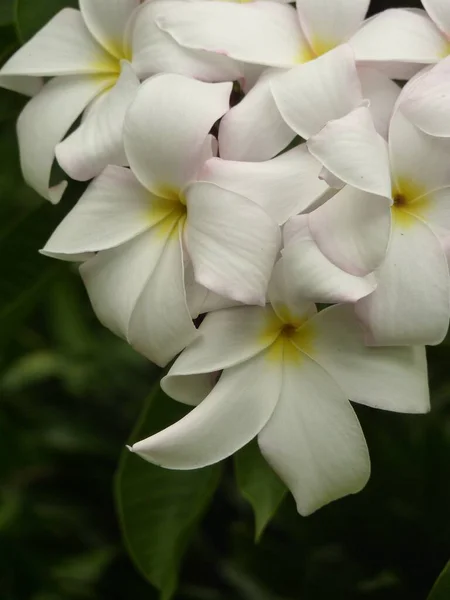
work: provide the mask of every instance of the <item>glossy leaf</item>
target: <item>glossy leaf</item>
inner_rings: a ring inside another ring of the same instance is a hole
[[[161,591],[161,596],[164,600],[172,597],[177,585],[180,563],[186,548],[219,483],[221,471],[220,465],[193,471],[174,471],[161,468],[147,462],[124,448],[116,478],[116,501],[123,534],[129,552],[139,570],[151,583]],[[148,400],[138,423],[131,437],[130,443],[146,437],[172,423],[187,414],[186,407],[171,400],[160,390],[159,383]]]
[[[258,541],[266,527],[275,514],[287,492],[287,488],[281,481],[262,456],[256,441],[253,441],[235,455],[235,470],[237,483],[240,491],[246,500],[251,504],[255,515],[255,536]]]
[[[427,600],[449,600],[450,596],[450,560],[438,578],[433,587]]]

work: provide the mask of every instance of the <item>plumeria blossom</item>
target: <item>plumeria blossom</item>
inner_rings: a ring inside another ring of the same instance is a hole
[[[157,75],[142,85],[127,114],[124,131],[125,151],[132,170],[109,166],[94,182],[55,232],[44,249],[45,254],[77,260],[86,253],[97,253],[82,265],[81,272],[95,311],[103,323],[156,363],[164,365],[196,336],[187,304],[185,285],[185,271],[193,270],[197,285],[237,301],[264,304],[267,286],[280,243],[278,226],[261,207],[247,198],[208,182],[197,181],[197,175],[204,161],[212,155],[214,140],[209,134],[211,127],[228,109],[232,83],[208,84],[178,75]],[[191,295],[198,295],[200,291],[191,285]]]
[[[434,64],[450,54],[450,6],[447,0],[421,0],[426,11],[413,9],[393,9],[387,10],[366,21],[365,23],[352,38],[350,42],[355,51],[356,58],[360,63],[371,64],[383,69],[391,76],[400,79],[408,79],[425,65]]]
[[[162,387],[169,395],[182,402],[197,405],[186,417],[164,430],[135,444],[131,449],[147,460],[170,469],[195,469],[217,462],[233,454],[256,436],[263,455],[293,493],[300,513],[306,516],[330,501],[363,489],[369,477],[370,461],[363,433],[349,400],[377,408],[402,412],[422,413],[429,409],[425,353],[423,347],[387,348],[367,348],[351,307],[340,304],[317,313],[314,304],[307,301],[292,302],[291,290],[278,263],[269,290],[270,304],[264,307],[238,307],[209,314],[199,328],[199,336],[191,346],[182,353],[162,382]]]
[[[360,191],[359,200],[369,202],[368,195],[375,194],[389,199],[391,203],[392,227],[386,258],[376,273],[378,284],[374,292],[358,301],[356,308],[358,316],[367,328],[367,342],[376,345],[439,344],[447,334],[450,312],[450,282],[448,266],[440,236],[447,237],[450,225],[448,207],[450,187],[450,145],[448,140],[431,137],[414,126],[399,109],[395,110],[390,123],[388,145],[376,133],[366,108],[362,107],[342,119],[329,122],[321,132],[308,141],[309,151],[322,162],[334,180],[341,181]],[[357,259],[361,249],[355,248],[353,254],[348,253],[349,248],[345,238],[326,234],[332,226],[333,200],[323,208],[329,214],[328,231],[326,225],[314,237],[324,253],[348,273],[357,274],[349,259]],[[354,227],[353,216],[348,217],[348,236]],[[402,96],[407,97],[408,91],[406,87],[398,100],[398,107],[402,105]]]
[[[54,203],[59,201],[66,187],[66,181],[49,188],[51,168],[55,157],[70,177],[85,181],[100,173],[108,164],[126,165],[122,132],[124,115],[138,88],[140,80],[158,72],[177,72],[211,81],[222,81],[239,77],[240,72],[231,60],[185,51],[153,25],[152,31],[145,5],[140,6],[140,0],[80,0],[80,10],[66,8],[60,12],[28,42],[13,55],[0,71],[0,85],[11,88],[11,80],[23,82],[26,77],[35,85],[40,83],[40,77],[54,77],[28,104],[19,118],[18,129],[22,169],[27,182],[42,195]],[[61,142],[70,128],[87,107],[89,107],[81,124],[71,135]],[[28,91],[17,86],[18,91]]]
[[[253,2],[243,5],[237,5],[219,2],[195,2],[187,6],[181,3],[169,14],[156,20],[159,26],[182,45],[190,49],[203,49],[220,56],[225,55],[250,64],[268,67],[253,86],[243,85],[247,96],[224,117],[219,133],[219,140],[222,158],[236,160],[265,160],[274,156],[289,144],[295,134],[291,127],[281,118],[270,92],[271,83],[286,89],[285,93],[299,99],[306,95],[313,106],[319,83],[315,77],[315,67],[311,67],[296,81],[302,71],[302,65],[311,62],[347,41],[362,23],[369,4],[368,0],[336,0],[331,3],[327,0],[299,0],[296,4],[297,12],[290,6],[277,5],[271,2]],[[376,78],[378,91],[373,99],[374,107],[378,104],[381,90],[385,88],[388,96],[396,89],[386,76],[383,83],[379,75],[368,72],[364,77],[367,89],[364,96],[372,91],[371,76]],[[354,56],[344,52],[338,55],[344,62],[344,67]],[[321,114],[318,107],[315,120],[322,118],[322,127],[326,122],[328,114]],[[295,72],[289,77],[283,75],[288,68]],[[337,74],[331,83],[340,86],[340,82]]]

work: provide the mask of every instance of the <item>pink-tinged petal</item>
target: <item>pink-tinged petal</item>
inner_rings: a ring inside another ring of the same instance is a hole
[[[328,503],[349,494],[357,493],[365,486],[370,475],[370,461],[365,439],[357,418],[343,392],[322,367],[303,354],[294,355],[292,349],[284,363],[282,391],[279,402],[271,418],[258,437],[259,446],[265,458],[289,488],[295,499],[299,513],[306,516]]]
[[[447,0],[422,0],[422,3],[425,9],[428,13],[433,21],[447,37],[450,37],[450,7]]]
[[[319,161],[335,176],[347,184],[366,192],[382,196],[390,197],[392,188],[388,150],[386,142],[376,131],[370,111],[367,107],[361,106],[340,119],[329,121],[319,133],[309,139],[307,143],[308,148],[312,155]]]
[[[232,83],[206,83],[175,74],[162,74],[150,79],[142,85],[129,109],[125,120],[124,133],[125,150],[131,168],[142,184],[157,195],[170,197],[181,192],[182,188],[191,180],[195,178],[204,156],[206,139],[212,126],[228,109]]]
[[[271,362],[262,354],[243,364],[224,371],[211,393],[196,407],[181,420],[164,430],[133,445],[132,450],[146,460],[167,468],[182,470],[200,468],[223,460],[241,448],[258,434],[272,415],[280,394],[282,365],[280,361]]]
[[[248,63],[278,67],[289,67],[309,59],[311,54],[294,10],[291,6],[272,2],[264,2],[258,1],[245,4],[229,2],[218,2],[213,0],[206,2],[173,2],[173,10],[156,19],[157,25],[183,47],[195,50],[204,50]]]
[[[318,56],[345,42],[357,31],[364,19],[369,6],[370,0],[335,0],[331,3],[327,0],[297,0],[296,5],[301,25],[308,38],[311,46]]]
[[[127,24],[133,13],[140,4],[140,0],[79,0],[80,8],[84,21],[92,35],[102,46],[119,59],[125,58],[127,50],[124,46],[125,35]]]
[[[94,180],[80,199],[51,236],[42,253],[49,256],[58,256],[65,255],[69,258],[74,255],[90,252],[97,252],[119,246],[142,233],[169,215],[172,209],[171,204],[151,195],[136,179],[129,169],[110,166],[98,177]]]
[[[377,290],[371,295],[363,299],[356,305],[357,315],[367,329],[366,342],[372,345],[430,345],[439,344],[446,335],[449,323],[450,309],[450,281],[447,261],[439,240],[427,225],[417,218],[399,210],[395,218],[388,253],[385,261],[377,273],[378,285]]]
[[[178,224],[169,216],[158,225],[118,247],[100,252],[81,266],[80,271],[88,292],[94,310],[101,323],[124,339],[128,338],[130,320],[135,306],[145,286],[150,279],[160,260],[168,239]]]
[[[19,117],[17,125],[21,165],[24,177],[27,183],[41,195],[54,203],[59,202],[68,182],[62,182],[53,187],[49,187],[51,169],[55,158],[55,148],[75,121],[94,97],[103,91],[108,84],[108,79],[85,77],[67,77],[54,79],[47,83],[39,93],[29,101]]]
[[[381,264],[385,257],[389,241],[391,217],[390,210],[390,201],[385,198],[366,193],[351,187],[347,186],[320,207],[309,214],[309,226],[314,239],[325,256],[338,267],[353,275],[362,276],[372,272]]]
[[[294,297],[308,299],[314,302],[330,303],[339,302],[355,302],[373,292],[376,287],[376,281],[373,275],[362,277],[352,275],[337,267],[323,254],[312,237],[308,225],[308,215],[300,215],[289,222],[291,240],[284,248],[282,254],[282,263],[286,279],[290,284]],[[297,229],[294,235],[293,228]]]
[[[91,179],[103,171],[107,165],[125,166],[128,162],[125,153],[123,139],[123,127],[126,111],[135,97],[140,84],[139,80],[128,63],[123,61],[121,75],[113,88],[107,92],[104,100],[93,108],[80,126],[72,134],[56,147],[56,157],[60,165],[71,178],[82,181]]]
[[[271,160],[260,162],[244,162],[225,160],[214,158],[206,162],[199,175],[199,179],[211,182],[221,187],[246,197],[260,205],[275,221],[281,225],[290,217],[297,214],[306,209],[315,202],[327,190],[327,185],[318,178],[322,166],[308,151],[306,145],[301,145]]]
[[[182,231],[180,223],[177,228],[169,238],[156,267],[138,299],[131,316],[128,333],[128,340],[132,347],[152,361],[162,367],[170,361],[196,338],[197,331],[193,323],[187,306],[184,279],[184,272],[182,242],[181,237]]]
[[[389,147],[391,162],[391,168],[396,192],[402,194],[408,202],[433,191],[450,185],[450,139],[432,137],[426,134],[409,121],[401,110],[397,110],[392,119],[389,132]],[[401,106],[401,96],[398,104]]]
[[[401,88],[384,73],[378,70],[367,67],[359,67],[358,72],[361,83],[363,96],[370,102],[369,108],[377,131],[384,139],[388,139],[388,131],[390,122]]]
[[[328,308],[316,315],[308,324],[313,333],[312,352],[311,356],[317,362],[331,375],[351,401],[361,403],[375,408],[406,413],[421,413],[428,412],[430,408],[425,348],[421,346],[387,347],[369,347],[365,345],[364,332],[357,320],[353,307],[348,305],[341,305]]]
[[[182,74],[203,81],[215,82],[220,81],[231,81],[239,79],[242,75],[242,68],[237,62],[222,54],[216,54],[184,48],[177,43],[171,36],[160,29],[157,25],[156,18],[163,18],[165,14],[175,14],[180,4],[178,1],[166,0],[161,1],[156,0],[142,4],[130,33],[132,49],[132,65],[142,80],[154,74],[164,72]]]
[[[186,190],[188,216],[185,234],[186,243],[194,268],[196,280],[205,287],[218,294],[243,303],[264,305],[267,287],[275,259],[280,247],[280,234],[279,227],[259,205],[244,197],[207,182],[200,182],[190,185]]]
[[[450,56],[440,62],[417,81],[405,87],[399,108],[412,122],[424,132],[434,136],[443,137],[450,137]]]
[[[43,76],[94,74],[98,73],[117,74],[119,67],[118,61],[96,42],[87,28],[79,11],[67,7],[61,11],[39,31],[7,61],[0,71],[0,76],[7,75],[20,75]]]
[[[368,20],[352,38],[350,42],[355,52],[356,60],[361,64],[371,65],[386,71],[391,77],[399,79],[408,79],[424,65],[435,63],[448,53],[447,41],[424,11],[401,9],[389,9]]]
[[[348,45],[343,45],[313,61],[296,67],[271,81],[271,87],[277,107],[286,122],[297,134],[306,139],[317,133],[325,126],[328,121],[342,117],[360,105],[363,99],[359,80],[352,50]]]
[[[243,161],[262,161],[272,158],[288,146],[295,136],[295,132],[285,123],[276,105],[270,89],[270,82],[284,72],[278,69],[267,69],[244,98],[223,117],[219,130],[220,157],[230,160]]]

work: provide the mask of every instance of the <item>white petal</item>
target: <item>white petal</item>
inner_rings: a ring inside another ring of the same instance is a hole
[[[273,80],[271,86],[275,101],[285,121],[297,134],[306,139],[320,131],[328,121],[342,117],[361,104],[363,97],[352,50],[348,45],[343,45],[313,61],[298,66]]]
[[[152,196],[136,179],[129,169],[109,166],[99,177],[95,179],[74,207],[54,232],[42,252],[49,256],[78,254],[88,252],[96,252],[116,247],[130,240],[160,221],[170,213],[172,208],[170,204]]]
[[[132,101],[135,97],[140,84],[139,80],[128,63],[124,62],[122,66],[122,73],[115,86],[107,92],[104,101],[94,108],[76,131],[56,147],[56,156],[60,165],[68,174],[71,178],[82,181],[88,180],[99,174],[108,165],[127,165],[127,160],[125,154],[123,140],[123,125],[126,112]]]
[[[335,380],[350,400],[381,409],[409,413],[426,413],[430,408],[425,348],[420,346],[402,347],[367,347],[364,342],[364,333],[351,306],[340,305],[331,307],[317,314],[307,325],[311,330],[313,338],[311,357],[323,367]]]
[[[199,179],[212,182],[221,187],[246,197],[260,205],[278,224],[283,224],[290,217],[297,214],[306,209],[318,199],[327,189],[327,185],[318,178],[322,166],[308,151],[306,145],[301,145],[271,160],[260,162],[244,162],[225,160],[214,158],[206,162],[199,175]]]
[[[436,66],[417,81],[414,86],[408,84],[402,95],[401,110],[415,125],[428,134],[443,137],[450,137],[450,56],[440,62]]]
[[[99,45],[92,36],[87,28],[79,11],[67,7],[61,11],[39,31],[7,61],[0,71],[0,75],[22,75],[45,76],[105,73],[110,74],[116,74],[119,69],[119,62]]]
[[[371,194],[390,197],[392,188],[391,181],[388,149],[385,141],[376,131],[370,111],[367,107],[361,106],[340,119],[329,121],[319,133],[309,139],[307,143],[308,148],[312,155],[326,167],[332,174],[348,184]]]
[[[387,139],[389,126],[394,108],[401,90],[401,88],[384,73],[375,69],[367,67],[359,67],[358,74],[361,82],[363,97],[369,100],[370,104],[369,108],[377,131],[385,139]]]
[[[186,189],[188,216],[186,226],[186,241],[189,254],[192,260],[197,281],[214,292],[240,302],[264,305],[267,286],[280,243],[279,227],[257,204],[244,197],[207,182],[199,182],[191,185]]]
[[[433,137],[426,134],[413,125],[405,116],[401,110],[397,110],[392,118],[389,134],[389,146],[393,177],[397,190],[406,196],[409,201],[433,191],[450,185],[450,140]]]
[[[293,131],[284,121],[276,105],[270,89],[270,82],[284,71],[277,69],[267,69],[243,99],[224,116],[221,122],[219,130],[219,141],[221,157],[230,160],[264,161],[271,158],[286,148],[296,135]]]
[[[389,75],[397,79],[409,78],[414,72],[410,67],[417,68],[421,65],[434,63],[447,54],[447,43],[445,39],[424,11],[415,11],[403,9],[389,9],[368,20],[350,40],[358,62],[389,69]]]
[[[373,345],[407,345],[438,344],[444,339],[448,328],[450,312],[449,302],[450,294],[450,282],[446,257],[436,236],[426,224],[412,216],[402,214],[395,217],[388,253],[385,261],[377,274],[378,284],[377,290],[371,295],[361,300],[356,306],[357,314],[367,329],[367,342]]]
[[[183,470],[204,467],[224,459],[231,455],[255,437],[268,421],[277,403],[281,385],[281,362],[271,363],[263,354],[246,363],[225,371],[208,397],[181,420],[164,430],[133,445],[132,451],[138,453],[142,458],[166,468]]]
[[[138,12],[137,17],[131,32],[133,56],[132,65],[141,78],[145,79],[151,75],[164,72],[176,73],[204,81],[227,81],[237,80],[242,74],[242,69],[238,63],[225,56],[181,47],[172,37],[160,29],[156,23],[157,17],[163,17],[166,13],[170,14],[179,7],[179,2],[168,0],[159,1],[153,0],[142,5]]]
[[[152,78],[142,85],[128,112],[125,122],[124,133],[125,150],[132,170],[143,185],[156,194],[161,195],[179,193],[186,183],[196,175],[203,157],[205,141],[213,124],[228,110],[232,83],[210,84],[174,74],[164,74]]]
[[[450,7],[447,0],[422,0],[422,4],[434,22],[441,30],[445,35],[450,37]]]
[[[133,347],[150,360],[163,367],[196,338],[196,329],[193,323],[187,306],[184,282],[183,254],[182,249],[181,230],[179,224],[179,230],[173,232],[168,241],[153,273],[141,294],[132,313],[128,334],[128,340]]]
[[[164,250],[168,238],[176,225],[175,221],[168,217],[165,221],[146,232],[124,244],[112,249],[100,252],[81,266],[80,271],[87,289],[94,311],[101,322],[115,333],[124,338],[128,338],[129,322],[136,303],[146,284],[149,280],[157,265]]]
[[[303,225],[301,235],[297,235],[284,249],[282,261],[286,279],[291,282],[292,290],[296,297],[308,299],[315,302],[329,303],[338,302],[354,302],[374,291],[377,283],[372,276],[360,277],[352,275],[335,266],[332,262],[325,257],[313,239],[309,231],[307,215],[302,215],[294,220],[300,220],[299,226]]]
[[[316,54],[320,55],[348,40],[349,37],[357,31],[364,19],[368,9],[370,0],[335,0],[331,2],[327,0],[297,0],[296,5],[302,29],[306,34],[311,45]]]
[[[304,355],[299,356],[297,360],[285,361],[281,397],[273,415],[258,437],[258,443],[265,458],[289,488],[294,496],[299,513],[305,516],[310,514],[324,505],[343,496],[360,491],[366,484],[370,475],[370,461],[363,433],[351,406],[338,386],[321,367]]]
[[[124,46],[125,33],[127,24],[134,11],[140,4],[140,0],[79,0],[80,8],[82,14],[85,22],[91,33],[103,47],[119,59],[124,58],[127,50]]]
[[[254,2],[247,4],[228,2],[218,2],[213,0],[206,2],[174,3],[173,11],[157,18],[157,23],[162,30],[170,34],[183,47],[198,50],[205,50],[241,61],[256,64],[279,67],[288,67],[309,59],[311,54],[298,22],[294,9],[290,6],[272,2]]]
[[[21,76],[4,76],[0,74],[0,87],[9,90],[31,97],[41,90],[43,85],[43,80],[37,77]]]
[[[445,238],[450,230],[450,186],[436,191],[428,195],[409,205],[409,210],[414,214],[431,226],[439,238],[443,233]]]
[[[385,256],[390,234],[390,216],[389,201],[385,198],[365,193],[349,186],[347,186],[323,205],[309,214],[309,226],[314,239],[325,256],[337,266],[349,273],[360,276],[368,274],[378,267],[383,260]]]
[[[19,116],[17,127],[22,171],[26,182],[40,194],[55,204],[59,201],[68,183],[64,182],[49,189],[50,174],[55,155],[55,148],[62,138],[90,101],[108,85],[108,80],[90,77],[65,77],[52,79],[35,97],[31,99]]]

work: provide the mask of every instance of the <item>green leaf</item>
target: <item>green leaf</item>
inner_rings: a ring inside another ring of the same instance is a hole
[[[15,14],[16,20],[16,26],[20,40],[24,42],[29,39],[39,30],[56,14],[61,10],[66,7],[78,8],[78,4],[77,0],[47,0],[44,2],[41,0],[15,0],[16,6]]]
[[[0,7],[0,27],[13,23],[14,19],[14,0],[1,0]]]
[[[220,465],[193,471],[176,471],[163,469],[147,462],[141,458],[124,449],[117,474],[115,487],[117,508],[125,541],[131,557],[142,574],[160,591],[163,600],[171,598],[177,587],[179,567],[185,550],[219,483],[221,471]],[[142,439],[180,419],[188,412],[186,407],[170,399],[161,391],[158,383],[156,388],[148,400],[138,423],[131,437],[130,444]]]
[[[450,600],[450,561],[449,561],[435,583],[429,595],[427,600]]]
[[[255,537],[258,542],[266,527],[276,512],[285,496],[287,489],[262,456],[256,441],[253,441],[237,453],[234,458],[236,478],[239,489],[243,496],[251,505],[255,514]]]

